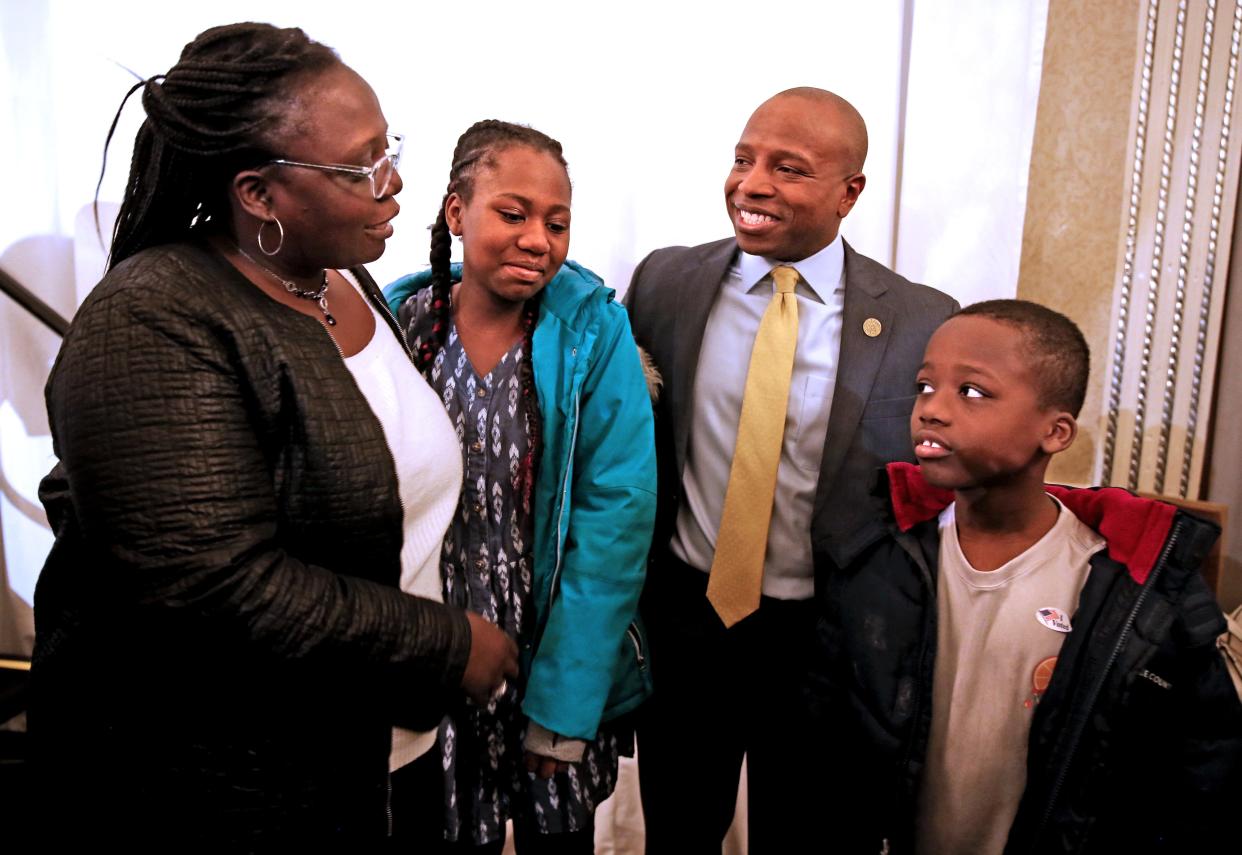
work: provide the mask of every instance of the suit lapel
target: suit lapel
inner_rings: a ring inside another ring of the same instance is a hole
[[[813,516],[818,517],[826,503],[838,472],[855,434],[894,327],[894,310],[885,297],[887,286],[864,271],[851,247],[845,243],[845,300],[839,362],[817,491]],[[880,324],[880,335],[870,336],[864,332],[864,324],[873,319]]]
[[[684,472],[688,440],[694,407],[694,386],[703,335],[709,315],[727,270],[736,250],[735,239],[727,239],[708,246],[699,260],[687,274],[687,281],[679,284],[675,326],[675,345],[672,388],[678,391],[671,399],[674,410],[673,423],[676,427],[675,444],[677,473]]]

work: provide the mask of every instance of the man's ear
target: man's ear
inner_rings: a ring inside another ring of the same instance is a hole
[[[244,211],[259,220],[268,221],[272,216],[272,204],[269,182],[263,174],[256,170],[248,170],[237,173],[231,184],[233,194]]]
[[[1054,414],[1041,444],[1042,450],[1048,454],[1055,454],[1067,449],[1073,444],[1078,431],[1077,422],[1074,416],[1066,411],[1061,411]]]
[[[462,221],[465,204],[463,199],[458,193],[454,192],[445,200],[445,216],[448,227],[451,234],[458,237],[462,236]]]
[[[846,180],[846,191],[838,206],[838,216],[843,218],[851,211],[865,187],[866,179],[865,174],[859,173]]]

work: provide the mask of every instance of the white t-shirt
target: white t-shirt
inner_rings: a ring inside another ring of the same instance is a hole
[[[934,679],[931,735],[919,797],[916,832],[919,852],[940,855],[985,855],[1002,853],[1025,786],[1028,738],[1033,712],[1048,684],[1089,570],[1089,558],[1106,545],[1102,538],[1057,502],[1060,513],[1052,529],[1027,550],[993,571],[976,571],[964,557],[957,535],[954,504],[943,511],[939,519],[938,634]]]
[[[375,335],[360,352],[344,360],[381,426],[394,459],[403,514],[403,535],[400,586],[403,591],[428,599],[443,601],[440,560],[444,535],[458,502],[463,480],[461,453],[455,430],[438,398],[415,367],[407,351],[391,333],[386,322],[367,299],[376,323]],[[425,753],[435,743],[436,731],[422,733],[394,727],[390,769],[398,769]],[[357,283],[346,270],[341,272],[357,288]]]

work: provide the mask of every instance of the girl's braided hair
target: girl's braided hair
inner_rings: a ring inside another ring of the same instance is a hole
[[[105,146],[104,159],[126,101],[140,88],[146,117],[136,136],[128,181],[113,236],[108,269],[146,247],[181,240],[210,223],[217,229],[229,222],[228,182],[237,172],[278,156],[279,141],[296,129],[289,122],[298,86],[307,79],[341,63],[334,50],[310,39],[302,30],[255,23],[240,23],[207,29],[185,47],[177,63],[166,73],[135,84],[124,97],[110,128]]]
[[[473,192],[475,178],[481,169],[495,167],[499,153],[511,148],[522,147],[551,155],[567,169],[560,142],[530,127],[497,120],[484,120],[474,124],[460,136],[455,147],[448,185],[435,222],[431,230],[431,330],[422,343],[416,357],[419,369],[428,374],[442,343],[449,319],[451,279],[450,266],[452,236],[447,225],[446,206],[450,196],[455,193],[468,203]],[[539,456],[542,425],[534,383],[532,360],[532,338],[538,315],[541,293],[526,302],[523,315],[523,359],[519,367],[524,409],[529,427],[530,447],[514,474],[514,484],[528,510]]]

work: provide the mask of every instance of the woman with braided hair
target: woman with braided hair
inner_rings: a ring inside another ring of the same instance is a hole
[[[145,109],[106,274],[78,311],[49,379],[46,397],[58,464],[40,490],[57,538],[39,581],[29,727],[45,815],[39,834],[74,842],[124,839],[128,849],[243,851],[308,845],[320,850],[389,834],[389,773],[428,749],[445,708],[462,692],[484,703],[517,669],[517,647],[501,630],[480,617],[442,603],[438,566],[442,538],[460,492],[461,471],[453,429],[433,393],[412,365],[399,330],[363,265],[380,257],[397,211],[399,138],[392,137],[372,89],[329,49],[297,30],[241,23],[207,30],[188,45],[170,72],[139,83]]]
[[[486,706],[461,701],[441,723],[438,745],[445,776],[433,785],[394,776],[397,837],[404,822],[427,828],[427,810],[439,797],[446,852],[501,852],[507,816],[513,818],[517,853],[593,853],[593,811],[616,785],[619,752],[628,752],[632,736],[621,718],[650,692],[642,639],[634,622],[655,512],[655,462],[651,403],[626,313],[596,275],[566,258],[569,244],[571,187],[560,144],[532,128],[491,120],[476,123],[461,136],[454,153],[447,192],[432,231],[431,270],[393,282],[385,291],[420,365],[456,425],[466,485],[445,542],[442,563],[445,601],[478,612],[516,638],[522,651],[523,677]],[[464,262],[450,265],[450,240],[460,236]]]

